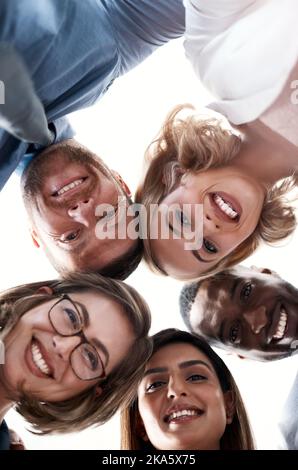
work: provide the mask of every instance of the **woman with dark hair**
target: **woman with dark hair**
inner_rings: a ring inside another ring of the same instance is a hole
[[[62,280],[54,280],[23,285],[4,292],[0,296],[0,344],[1,348],[0,375],[0,417],[1,431],[5,432],[6,427],[3,418],[8,410],[15,405],[17,410],[32,426],[35,431],[43,434],[54,432],[71,432],[84,429],[89,426],[103,424],[112,417],[121,404],[129,400],[138,381],[151,351],[151,343],[147,335],[150,327],[150,314],[148,306],[139,294],[131,287],[124,283],[106,278],[96,274],[81,274],[71,274]]]
[[[145,372],[138,388],[137,396],[122,412],[121,419],[122,449],[197,450],[254,450],[253,439],[248,419],[240,393],[230,372],[222,360],[203,339],[190,333],[174,329],[166,329],[153,336],[153,353],[146,366]]]

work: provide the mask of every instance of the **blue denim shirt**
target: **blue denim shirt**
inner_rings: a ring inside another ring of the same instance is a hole
[[[52,123],[56,131],[55,142],[73,136],[72,130],[64,124],[55,125],[56,120],[74,111],[91,105],[104,94],[115,79],[128,71],[147,57],[158,47],[183,34],[185,25],[185,14],[182,0],[21,0],[0,0],[0,42],[12,44],[21,56],[32,78],[36,92],[44,106],[48,122]],[[16,138],[0,129],[0,191],[20,161],[28,152],[32,155],[41,149]],[[64,130],[61,135],[59,128]]]

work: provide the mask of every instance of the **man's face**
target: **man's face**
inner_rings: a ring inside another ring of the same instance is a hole
[[[258,360],[266,360],[280,359],[296,352],[298,348],[298,290],[268,270],[263,273],[242,267],[237,267],[230,271],[232,275],[214,280],[206,279],[200,286],[190,312],[190,322],[193,331],[213,339],[228,349],[234,348],[239,355]]]
[[[34,236],[38,243],[44,248],[50,259],[57,261],[64,271],[85,270],[97,270],[106,266],[132,249],[136,241],[128,238],[126,228],[131,218],[126,215],[127,202],[112,178],[103,174],[98,160],[88,154],[83,158],[76,155],[69,156],[58,150],[49,156],[40,155],[33,160],[28,169],[23,184],[23,196],[32,227]],[[109,216],[104,217],[96,212],[96,208],[101,204],[108,204],[112,206],[118,211],[113,221],[115,225],[115,238],[99,239],[98,233],[106,229],[106,224],[111,222]],[[122,225],[122,237],[120,240],[118,229]],[[121,195],[122,199],[121,211],[118,204]]]

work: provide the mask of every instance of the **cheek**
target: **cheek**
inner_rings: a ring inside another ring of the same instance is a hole
[[[146,398],[139,401],[139,411],[145,428],[148,436],[151,441],[151,438],[159,428],[159,421],[160,407],[159,400],[152,398],[148,399]]]
[[[210,399],[208,409],[208,413],[210,417],[210,421],[214,424],[214,430],[219,433],[223,433],[226,426],[226,411],[225,407],[224,398],[220,391],[216,391],[209,395]]]
[[[74,378],[65,383],[57,384],[53,384],[50,386],[41,386],[37,392],[41,400],[56,402],[67,400],[74,397],[78,395],[90,387],[90,385],[86,385],[83,381],[79,381]]]

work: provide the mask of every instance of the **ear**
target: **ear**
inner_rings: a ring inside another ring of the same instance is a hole
[[[99,384],[97,387],[96,385],[95,392],[95,397],[97,398],[101,395],[103,390],[101,386],[100,388]]]
[[[226,355],[230,355],[231,356],[236,357],[243,360],[244,359],[246,359],[246,357],[238,354],[233,351],[228,351],[227,350]]]
[[[279,274],[276,272],[268,268],[261,268],[254,266],[252,266],[249,268],[257,272],[274,276],[275,277],[280,278]]]
[[[128,186],[122,178],[119,173],[114,170],[111,170],[112,173],[114,177],[118,182],[125,193],[130,199],[132,196],[132,194]]]
[[[232,391],[227,391],[224,395],[225,406],[226,412],[226,418],[227,424],[231,424],[232,423],[235,411],[234,395]]]
[[[45,294],[52,295],[53,293],[53,289],[51,287],[47,286],[43,286],[39,288],[38,287],[37,293],[41,294]]]
[[[40,244],[39,239],[37,234],[33,228],[31,228],[30,231],[31,238],[35,247],[40,248]]]

